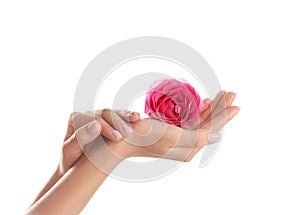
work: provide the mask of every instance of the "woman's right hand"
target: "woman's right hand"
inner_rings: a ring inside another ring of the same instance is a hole
[[[222,128],[239,112],[239,108],[231,105],[235,98],[235,94],[231,92],[227,93],[221,90],[212,102],[208,98],[205,102],[206,109],[200,114],[200,124],[196,130],[185,130],[179,127],[155,120],[151,119],[144,119],[131,124],[133,129],[135,132],[129,137],[124,139],[118,143],[111,144],[110,140],[105,142],[122,158],[138,156],[157,157],[187,162],[191,160],[206,144],[218,142],[222,136],[217,132]],[[101,115],[109,123],[114,124],[109,111]]]

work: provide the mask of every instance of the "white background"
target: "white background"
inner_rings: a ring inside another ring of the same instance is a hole
[[[129,183],[108,178],[81,214],[238,214],[299,214],[300,185],[299,166],[300,162],[299,127],[299,74],[300,41],[299,22],[300,18],[298,1],[268,1],[264,0],[240,1],[157,1],[110,1],[105,3],[98,1],[53,1],[46,3],[39,1],[0,1],[0,42],[1,154],[0,158],[1,172],[0,194],[1,202],[1,214],[21,214],[50,176],[57,163],[69,113],[72,112],[72,103],[76,85],[84,68],[100,51],[117,42],[134,37],[149,35],[170,37],[186,43],[199,51],[210,64],[216,73],[224,89],[235,91],[237,95],[236,104],[242,108],[237,118],[228,125],[222,144],[215,158],[204,168],[198,168],[199,157],[165,178],[147,183]]]

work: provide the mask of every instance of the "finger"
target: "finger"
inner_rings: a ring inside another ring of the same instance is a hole
[[[224,101],[224,96],[226,95],[226,91],[220,91],[215,97],[213,101],[212,100],[211,105],[213,110],[217,107],[220,102]]]
[[[232,118],[238,114],[240,110],[239,107],[233,106],[231,106],[227,108],[220,113],[206,125],[204,126],[207,127],[211,127],[211,130],[217,132],[229,122]]]
[[[192,147],[181,147],[171,148],[171,150],[169,152],[162,156],[164,158],[182,161],[188,162],[188,161],[192,160],[192,159],[206,144],[210,143],[214,143],[219,141],[221,137],[220,134],[216,133],[207,133],[206,131],[205,135],[201,135],[198,139],[197,143]]]
[[[101,134],[110,140],[116,142],[116,141],[120,141],[123,137],[120,133],[120,132],[116,130],[109,124],[99,115],[98,114],[94,115],[92,114],[97,113],[99,113],[99,111],[91,111],[93,112],[85,113],[80,113],[80,112],[73,115],[73,122],[75,130],[76,130],[80,127],[94,120],[98,120],[97,121],[102,127]]]
[[[104,109],[102,112],[102,116],[105,121],[115,128],[115,129],[121,133],[123,137],[127,137],[131,135],[133,132],[133,131],[129,124],[125,123],[127,122],[121,118],[118,114],[113,111],[109,109]]]
[[[98,119],[106,126],[104,126],[102,135],[103,135],[109,139],[115,141],[122,139],[124,137],[128,137],[133,132],[131,128],[126,122],[135,122],[141,119],[139,113],[135,112],[131,112],[126,110],[122,110],[114,111],[110,109],[105,109],[101,110],[90,111],[87,113],[94,114],[102,117]],[[111,134],[115,135],[114,136],[113,138]]]
[[[215,132],[211,132],[209,126],[205,129],[189,130],[181,129],[179,136],[174,135],[171,137],[175,139],[168,142],[175,142],[177,143],[169,146],[170,148],[183,147],[194,147],[197,145],[204,145],[208,143],[213,143],[217,142],[221,139],[221,135],[219,133]]]
[[[207,109],[200,114],[200,124],[205,122],[205,125],[211,118],[211,116],[215,108],[222,99],[226,93],[225,91],[220,91],[215,97],[213,101],[211,101]]]
[[[202,121],[202,126],[210,121],[225,109],[230,106],[231,106],[236,96],[236,94],[232,92],[227,92],[229,93],[222,94],[222,90],[216,97],[214,100],[213,107],[210,109],[212,109],[210,115],[206,117],[206,119]]]
[[[228,92],[225,96],[225,100],[226,106],[227,107],[231,106],[236,97],[236,93],[232,92]]]
[[[201,124],[202,123],[207,120],[209,116],[210,116],[212,111],[211,104],[211,102],[206,109],[203,109],[205,110],[201,112],[200,117],[200,126]]]
[[[207,109],[211,102],[212,101],[208,98],[207,98],[203,100],[203,111]]]
[[[226,118],[225,122],[226,124],[230,121],[240,112],[240,108],[236,106],[231,106],[227,108],[226,111]]]
[[[101,130],[101,125],[95,120],[91,122],[90,122],[76,130],[75,132],[65,143],[68,149],[69,150],[75,153],[77,153],[75,152],[81,153],[84,146],[96,139],[100,134]]]
[[[102,135],[110,140],[115,142],[120,141],[123,137],[123,136],[118,129],[111,126],[102,116],[96,115],[95,114],[95,119],[101,124],[102,128],[101,135]]]
[[[217,105],[217,107],[213,110],[212,117],[217,115],[226,108],[232,105],[233,102],[236,96],[236,94],[232,92],[229,92],[224,95],[223,99],[221,99]]]
[[[212,111],[210,116],[211,118],[216,115],[217,115],[217,113],[225,109],[226,107],[225,96],[226,98],[227,93],[224,91],[220,91],[217,95],[212,103]]]
[[[207,138],[208,139],[199,139],[199,140],[198,144],[194,147],[192,152],[189,155],[184,161],[187,162],[191,161],[196,154],[206,145],[208,144],[212,144],[220,141],[221,139],[221,135],[219,133],[215,132],[209,132]]]
[[[200,121],[199,121],[201,125],[201,121],[202,122],[210,115],[211,111],[211,99],[207,98],[203,100],[203,109],[200,114]]]
[[[140,120],[140,113],[136,112],[133,112],[125,110],[115,110],[114,112],[118,114],[124,121],[129,122],[136,122]]]
[[[76,112],[72,113],[71,113],[68,120],[67,130],[64,140],[65,141],[71,137],[75,131],[74,128],[73,121],[73,117],[75,113],[76,115]]]
[[[71,115],[72,119],[73,126],[75,131],[81,127],[89,123],[94,120],[95,120],[95,119],[94,115],[92,115],[88,113],[76,112]]]

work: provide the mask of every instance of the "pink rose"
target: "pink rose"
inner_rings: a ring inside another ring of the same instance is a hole
[[[200,114],[203,108],[203,104],[199,95],[193,87],[188,83],[184,81],[180,81],[175,79],[167,79],[153,85],[147,93],[146,97],[145,106],[145,113],[151,118],[157,119],[180,127],[186,128],[190,128],[198,122]]]

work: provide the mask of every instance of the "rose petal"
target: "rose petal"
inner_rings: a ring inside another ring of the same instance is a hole
[[[154,118],[179,126],[189,127],[197,121],[201,112],[203,108],[203,103],[198,93],[190,84],[184,81],[179,81],[175,79],[164,79],[166,80],[155,81],[152,85],[147,93],[146,97],[145,106],[145,111],[150,117]]]

